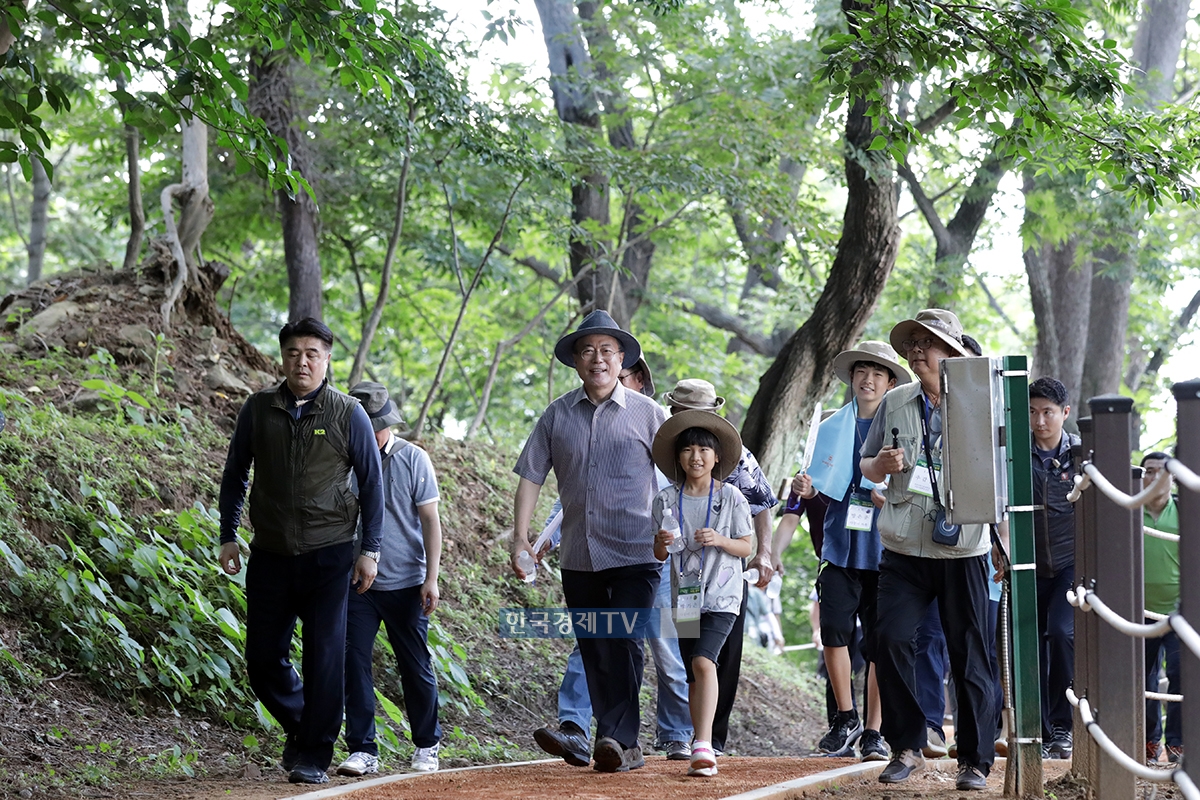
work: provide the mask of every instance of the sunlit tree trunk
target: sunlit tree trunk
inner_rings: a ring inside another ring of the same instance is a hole
[[[31,161],[33,177],[32,184],[32,200],[30,218],[30,230],[27,248],[28,261],[27,272],[27,282],[31,284],[40,279],[42,275],[47,233],[48,211],[51,189],[50,179],[40,159],[34,157]]]

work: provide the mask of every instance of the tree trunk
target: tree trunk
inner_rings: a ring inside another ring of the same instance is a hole
[[[130,233],[127,243],[123,265],[125,271],[133,271],[137,266],[145,228],[145,216],[140,183],[140,133],[135,126],[125,122],[124,131],[128,177],[128,197],[130,220]],[[117,82],[118,90],[125,91],[124,79],[118,78]],[[128,111],[127,105],[123,102],[120,106],[123,115]]]
[[[310,196],[301,190],[294,197],[284,188],[277,191],[277,201],[281,212],[283,241],[289,288],[289,319],[294,321],[307,317],[322,318],[322,273],[319,255],[317,209]],[[286,141],[293,169],[305,178],[315,191],[315,178],[310,167],[295,108],[291,57],[281,51],[265,55],[257,54],[253,60],[250,89],[250,110],[263,120],[272,134]]]
[[[161,309],[164,327],[170,328],[172,311],[183,294],[184,289],[200,290],[201,280],[197,252],[200,238],[213,217],[214,205],[208,193],[207,152],[207,126],[195,117],[182,121],[182,183],[169,185],[162,192],[161,199],[168,240],[176,265],[176,272]],[[173,199],[179,199],[181,207],[178,224],[174,218]],[[185,98],[182,105],[190,108],[190,98]]]
[[[27,271],[27,283],[31,284],[41,278],[45,251],[49,201],[51,192],[51,183],[41,159],[32,157],[31,162],[33,175],[29,241],[27,247],[28,262]]]
[[[836,354],[856,343],[875,308],[895,262],[900,241],[893,173],[886,156],[866,151],[876,131],[872,120],[866,116],[867,104],[862,98],[853,98],[846,122],[845,166],[848,195],[841,236],[827,282],[808,320],[795,332],[761,380],[742,429],[743,442],[756,456],[772,484],[776,486],[792,465],[805,430],[800,421],[806,419],[806,414],[826,393],[833,379],[831,363]],[[850,12],[854,7],[853,0],[844,0],[843,11]],[[891,98],[885,96],[879,105],[886,109]]]
[[[1077,409],[1091,397],[1119,391],[1127,347],[1128,312],[1137,259],[1136,221],[1129,220],[1099,238],[1094,263],[1075,264],[1080,237],[1073,235],[1060,244],[1038,244],[1024,253],[1038,338],[1033,377],[1050,375],[1064,382]],[[1171,96],[1189,9],[1189,0],[1147,0],[1134,39],[1133,60],[1142,69],[1135,77],[1143,95],[1132,100],[1148,108],[1157,108]],[[1028,175],[1023,188],[1027,197],[1038,187]],[[1114,201],[1113,212],[1127,212],[1128,208]]]

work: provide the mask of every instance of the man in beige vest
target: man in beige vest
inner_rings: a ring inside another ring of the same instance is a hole
[[[947,488],[943,479],[939,365],[943,359],[970,355],[964,346],[961,323],[953,313],[939,309],[927,309],[891,329],[891,344],[907,361],[918,381],[889,391],[880,405],[861,451],[861,474],[877,483],[889,478],[878,526],[884,551],[879,568],[876,658],[883,720],[881,732],[892,750],[892,760],[878,778],[883,783],[900,783],[923,766],[927,734],[924,714],[917,699],[914,672],[914,632],[930,604],[936,599],[945,633],[958,698],[958,790],[984,790],[994,755],[996,714],[986,640],[988,600],[988,526],[981,525],[945,526],[944,510]]]

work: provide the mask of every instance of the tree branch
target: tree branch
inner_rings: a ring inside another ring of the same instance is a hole
[[[923,135],[927,135],[935,129],[950,116],[957,109],[957,98],[951,98],[927,117],[914,124],[914,128]]]
[[[939,248],[949,249],[951,245],[951,235],[939,217],[933,202],[925,193],[918,180],[906,162],[902,162],[897,165],[897,170],[909,186],[915,204],[925,218],[930,227]]]
[[[677,294],[676,297],[685,302],[685,310],[701,318],[714,327],[729,332],[755,352],[764,355],[771,356],[768,338],[751,330],[746,326],[746,320],[730,313],[716,306],[701,302],[682,294]]]
[[[551,281],[557,285],[562,285],[563,275],[546,262],[531,256],[516,256],[511,248],[501,243],[496,246],[497,251],[511,258],[515,263],[528,268],[541,277]]]
[[[989,304],[1014,335],[1019,339],[1022,337],[1022,333],[1008,316],[990,290],[982,276],[976,272],[975,275],[976,281],[988,300]]]

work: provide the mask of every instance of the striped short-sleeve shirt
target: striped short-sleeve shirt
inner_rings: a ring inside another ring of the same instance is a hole
[[[650,398],[625,389],[619,382],[608,399],[595,406],[581,387],[559,397],[548,406],[525,445],[513,472],[541,486],[552,468],[558,483],[563,507],[561,567],[569,570],[596,571],[622,566],[656,563],[653,553],[654,530],[650,512],[657,485],[651,449],[656,432],[667,416],[665,410]]]

